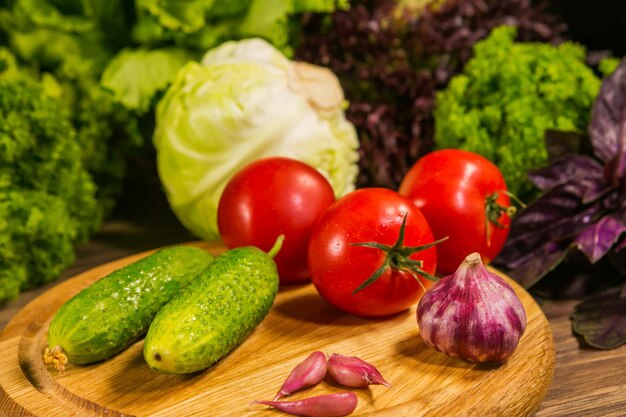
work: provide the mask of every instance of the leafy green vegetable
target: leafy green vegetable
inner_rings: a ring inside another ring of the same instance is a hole
[[[276,43],[284,50],[291,50],[292,32],[298,25],[296,14],[313,11],[324,12],[348,5],[346,0],[248,0],[226,1],[204,0],[88,0],[0,0],[0,72],[5,80],[0,89],[0,164],[0,300],[14,296],[20,288],[51,279],[73,260],[73,245],[84,240],[97,228],[102,216],[111,213],[120,192],[130,152],[140,151],[152,158],[150,143],[143,139],[153,136],[155,103],[184,64],[222,41],[250,36],[262,36]],[[18,225],[4,220],[13,218],[24,220]]]
[[[210,0],[190,0],[182,2],[175,0],[136,0],[139,19],[133,30],[135,40],[141,44],[154,46],[174,44],[203,52],[227,40],[254,37],[264,38],[289,55],[292,51],[292,33],[299,22],[293,16],[306,12],[331,12],[338,8],[346,8],[348,4],[347,0],[235,0],[226,2]]]
[[[55,75],[59,81],[61,88],[59,96],[65,106],[64,112],[76,130],[76,139],[80,146],[83,165],[89,171],[97,186],[96,196],[106,216],[110,213],[121,190],[122,180],[126,171],[126,156],[141,146],[144,141],[139,129],[139,121],[135,112],[126,108],[115,100],[111,92],[103,88],[96,77],[88,72],[83,72],[80,66],[64,66],[56,70]]]
[[[9,60],[2,60],[8,70],[0,74],[0,178],[0,286],[0,300],[15,297],[19,289],[49,281],[74,260],[73,248],[76,243],[85,241],[101,224],[102,211],[95,198],[96,188],[89,174],[82,164],[80,150],[75,138],[75,133],[58,102],[47,95],[42,85],[17,69],[12,69]]]
[[[59,197],[39,191],[27,190],[2,190],[0,192],[0,301],[16,298],[20,290],[47,282],[55,278],[75,260],[74,245],[76,239],[77,223],[69,214],[64,201]]]
[[[169,48],[152,50],[142,49],[124,49],[110,61],[103,73],[101,81],[102,86],[113,92],[115,100],[124,105],[127,109],[131,109],[143,114],[150,110],[152,100],[157,93],[165,89],[175,77],[184,64],[193,59],[193,55],[182,49]]]
[[[76,131],[76,139],[80,145],[82,161],[97,183],[97,197],[105,213],[109,213],[121,188],[121,181],[124,174],[124,158],[129,149],[134,149],[141,140],[138,130],[136,117],[121,105],[115,103],[111,94],[100,86],[100,75],[104,67],[118,49],[131,40],[126,1],[120,0],[97,0],[85,2],[42,0],[10,0],[0,11],[0,28],[7,33],[9,46],[25,66],[32,68],[34,73],[45,71],[51,73],[58,82],[59,89],[53,96],[60,98],[65,106],[65,111]]]
[[[447,88],[438,94],[435,112],[435,141],[439,148],[456,147],[479,153],[496,163],[502,171],[510,190],[517,195],[528,198],[535,192],[527,178],[527,171],[544,165],[547,161],[547,154],[544,142],[544,132],[548,129],[580,132],[585,130],[589,121],[590,109],[600,87],[600,81],[584,63],[585,51],[581,46],[566,42],[558,46],[538,43],[514,43],[516,28],[504,26],[494,30],[487,39],[476,44],[474,57],[468,62],[462,74],[453,78]]]
[[[218,239],[217,209],[220,196],[228,180],[247,163],[266,156],[286,156],[301,160],[316,168],[328,178],[336,194],[342,195],[353,189],[357,173],[358,145],[355,129],[345,118],[343,92],[336,77],[328,70],[308,64],[292,62],[268,43],[258,38],[225,43],[207,53],[200,64],[191,61],[182,69],[157,107],[157,124],[154,137],[159,175],[164,186],[172,209],[185,226],[200,237],[207,239]]]
[[[348,5],[346,0],[244,0],[230,1],[198,0],[95,0],[85,1],[63,0],[5,0],[0,7],[0,40],[6,35],[8,45],[21,61],[36,72],[50,72],[61,86],[57,95],[65,104],[82,150],[82,160],[98,185],[97,197],[106,214],[112,212],[125,172],[125,160],[130,152],[142,149],[144,138],[150,137],[154,127],[153,114],[158,95],[173,79],[177,72],[187,60],[226,40],[255,36],[264,37],[286,51],[291,50],[291,36],[298,24],[295,14],[313,11],[328,12]]]

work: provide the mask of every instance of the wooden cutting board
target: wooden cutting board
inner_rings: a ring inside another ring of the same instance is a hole
[[[354,416],[526,416],[534,414],[552,379],[555,357],[552,335],[546,318],[531,296],[518,285],[510,281],[524,304],[528,318],[527,328],[514,355],[503,365],[472,364],[448,357],[427,347],[419,336],[414,308],[387,319],[360,319],[336,310],[319,297],[311,284],[282,287],[270,313],[244,343],[212,368],[192,375],[178,376],[161,375],[149,369],[143,360],[141,340],[110,360],[87,366],[70,366],[64,374],[46,370],[41,359],[49,321],[59,306],[72,296],[102,276],[151,252],[145,252],[94,268],[54,287],[30,303],[12,319],[0,336],[0,415],[53,417],[106,415],[111,416],[280,416],[280,412],[249,403],[255,399],[272,399],[293,367],[314,350],[360,357],[376,366],[393,387],[377,386],[356,390],[359,400]],[[294,395],[294,399],[344,390],[328,380]],[[194,244],[218,254],[223,248],[202,243]]]

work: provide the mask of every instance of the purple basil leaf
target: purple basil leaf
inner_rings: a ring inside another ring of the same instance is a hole
[[[624,297],[626,289],[622,286],[613,288],[602,293],[590,296],[584,299],[576,308],[572,316],[574,332],[582,336],[587,343],[592,346],[601,349],[610,349],[618,347],[626,342],[626,298]]]
[[[609,253],[609,258],[613,266],[618,270],[619,270],[622,275],[626,275],[626,239],[624,239]]]
[[[520,251],[513,247],[508,250],[511,252],[517,252],[518,256],[515,267],[510,269],[503,268],[507,274],[525,288],[529,288],[538,282],[547,274],[559,265],[566,256],[571,246],[567,241],[549,241],[534,247],[532,250]],[[500,263],[493,263],[497,266]]]
[[[623,195],[616,189],[612,189],[603,199],[603,205],[605,209],[609,212],[613,212],[620,209],[622,203]]]
[[[611,167],[610,178],[614,180],[623,178],[626,167],[626,62],[624,59],[613,74],[605,79],[593,107],[591,121],[589,127],[589,133],[596,156]]]
[[[581,155],[573,155],[554,162],[551,166],[535,170],[529,172],[529,180],[542,191],[546,191],[560,185],[574,180],[590,178],[596,179],[602,179],[604,176],[604,166],[591,157]]]
[[[614,247],[609,254],[609,258],[613,266],[619,270],[623,276],[626,276],[626,237],[623,237]],[[614,216],[622,221],[622,223],[626,224],[626,208],[622,208],[621,210],[613,214]]]
[[[550,129],[545,131],[545,142],[549,163],[551,164],[564,158],[571,155],[582,154],[591,155],[594,153],[588,136],[577,132],[573,132],[553,130]]]
[[[547,240],[562,239],[568,237],[574,237],[580,231],[600,216],[602,204],[598,201],[591,204],[582,204],[583,195],[588,191],[588,187],[574,182],[557,186],[543,195],[517,214],[513,219],[508,241],[525,240],[535,239],[539,242],[544,241],[544,237],[539,235],[545,234],[549,236]]]
[[[513,219],[509,236],[499,256],[494,261],[494,265],[501,267],[522,285],[526,287],[532,286],[558,265],[566,256],[576,237],[580,232],[599,218],[603,212],[601,200],[597,201],[592,204],[583,204],[581,200],[585,190],[578,182],[573,182],[560,185],[547,192],[525,209],[519,212]]]
[[[575,241],[576,246],[584,253],[592,264],[596,262],[606,255],[619,239],[626,230],[626,225],[618,219],[612,216],[605,216],[595,223],[585,228],[577,237]]]
[[[621,285],[624,281],[622,274],[618,271],[609,258],[605,257],[596,264],[591,264],[583,253],[579,251],[570,251],[565,259],[552,271],[532,288],[533,295],[550,299],[574,299],[579,300],[593,293],[598,293],[614,286]]]

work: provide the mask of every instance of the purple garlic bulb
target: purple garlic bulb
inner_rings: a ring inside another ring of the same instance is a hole
[[[344,386],[356,388],[365,387],[369,385],[382,385],[390,387],[390,384],[385,380],[381,374],[373,365],[358,358],[336,354],[332,354],[328,360],[328,373],[334,381]]]
[[[472,253],[466,257],[455,273],[443,278],[432,286],[420,300],[417,310],[417,319],[421,336],[426,344],[451,357],[456,357],[472,362],[492,362],[503,361],[510,357],[517,347],[519,340],[526,329],[526,315],[523,305],[511,286],[499,276],[488,271],[482,263],[479,253]]]

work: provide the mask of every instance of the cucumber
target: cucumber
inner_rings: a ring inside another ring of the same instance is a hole
[[[48,345],[44,358],[47,365],[54,365],[58,370],[63,370],[65,362],[81,365],[104,360],[120,352],[145,333],[157,312],[206,268],[213,261],[213,256],[199,248],[176,246],[162,249],[146,257],[115,271],[84,289],[61,306],[51,321],[47,335]]]
[[[276,265],[272,259],[276,246],[280,247],[283,240],[279,239],[269,255],[255,247],[242,247],[229,250],[218,256],[210,266],[190,285],[161,309],[150,326],[144,342],[144,357],[148,365],[154,370],[168,374],[181,374],[194,372],[207,368],[223,357],[242,342],[263,319],[269,311],[278,292],[279,280]]]

